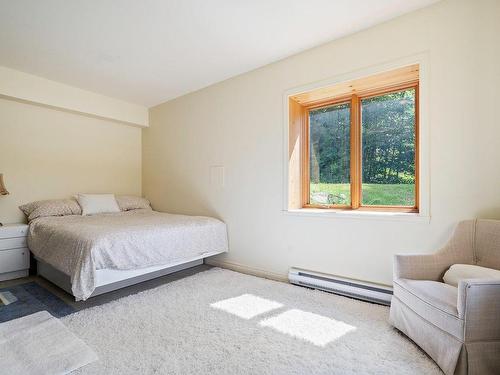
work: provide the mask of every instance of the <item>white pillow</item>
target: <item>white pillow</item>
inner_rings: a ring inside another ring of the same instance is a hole
[[[500,279],[500,270],[493,269],[474,265],[460,264],[455,264],[450,267],[446,272],[443,277],[444,283],[457,287],[460,280],[467,279]]]
[[[78,194],[77,197],[78,202],[81,207],[82,211],[82,215],[91,215],[101,213],[111,213],[120,212],[120,209],[115,198],[114,194]]]

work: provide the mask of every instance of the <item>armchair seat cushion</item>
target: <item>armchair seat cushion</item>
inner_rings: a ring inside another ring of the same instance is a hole
[[[464,334],[464,320],[460,318],[457,308],[458,292],[457,288],[441,282],[422,280],[403,279],[402,278],[394,280],[394,295],[409,308],[425,320],[463,342]]]

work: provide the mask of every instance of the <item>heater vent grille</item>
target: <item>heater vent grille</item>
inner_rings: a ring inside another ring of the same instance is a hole
[[[359,282],[355,280],[337,277],[335,276],[291,268],[289,274],[289,279],[291,283],[302,286],[321,290],[357,299],[363,300],[380,304],[389,305],[392,297],[392,292],[391,288],[365,282]]]

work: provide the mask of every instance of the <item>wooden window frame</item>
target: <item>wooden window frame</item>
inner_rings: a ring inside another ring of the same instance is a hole
[[[300,155],[301,165],[301,192],[302,208],[311,208],[345,210],[375,211],[419,213],[419,187],[420,183],[419,158],[420,153],[419,146],[419,81],[415,80],[384,88],[374,88],[361,93],[355,93],[325,100],[307,105],[303,105],[303,114],[304,118],[302,122]],[[362,131],[361,100],[402,91],[414,88],[415,95],[415,206],[375,205],[362,205],[362,141],[361,137]],[[351,205],[323,205],[310,203],[310,137],[309,114],[310,110],[346,103],[350,103],[350,179]]]

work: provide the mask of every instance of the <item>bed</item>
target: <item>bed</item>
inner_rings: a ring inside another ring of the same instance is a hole
[[[28,237],[28,245],[37,260],[38,274],[72,294],[77,301],[160,276],[203,263],[202,259],[228,251],[227,233],[225,224],[221,221],[211,217],[178,215],[163,213],[147,209],[138,209],[129,211],[86,216],[78,215],[39,217],[30,222]]]

